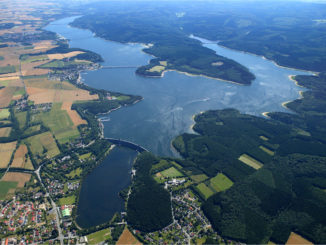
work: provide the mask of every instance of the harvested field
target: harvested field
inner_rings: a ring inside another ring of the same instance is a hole
[[[119,238],[119,239],[116,244],[118,245],[131,244],[136,244],[138,245],[143,244],[137,240],[129,230],[128,228],[125,228],[123,232]]]
[[[58,60],[66,58],[70,58],[76,56],[76,55],[84,53],[85,52],[79,51],[72,51],[74,52],[65,53],[49,54],[48,53],[48,58],[51,60],[57,59]]]
[[[290,244],[295,245],[304,244],[306,245],[313,244],[313,243],[307,240],[301,236],[293,232],[292,231],[289,237],[287,242],[285,243],[288,245],[292,245]]]
[[[72,110],[71,111],[72,102],[63,102],[62,105],[61,109],[67,111],[68,114],[72,121],[75,127],[76,126],[83,124],[87,124],[87,121],[83,120],[77,112],[78,111]]]
[[[0,128],[0,137],[8,137],[9,136],[12,129],[11,127],[3,127],[5,128]]]
[[[33,43],[34,48],[32,48],[38,52],[40,52],[41,49],[43,51],[51,49],[55,47],[56,47],[56,46],[52,44],[52,41],[46,40],[45,41],[37,42],[38,43]]]
[[[11,167],[16,168],[21,168],[33,170],[34,169],[30,159],[27,153],[28,153],[28,149],[27,149],[26,145],[22,144],[22,146],[21,144],[17,150],[16,150],[13,161],[11,165]]]
[[[35,67],[37,67],[48,62],[49,61],[39,61],[35,62],[30,62],[22,63],[21,69],[22,71],[22,75],[24,76],[41,75],[48,74],[49,70],[47,69],[39,69]]]
[[[70,83],[66,82],[62,82],[58,81],[48,80],[47,76],[43,76],[45,75],[41,76],[25,79],[24,80],[26,87],[39,88],[46,89],[65,90],[73,90],[77,89],[75,86]]]
[[[261,168],[263,165],[262,163],[257,160],[246,154],[241,155],[238,159],[239,160],[251,167],[257,170]]]
[[[9,142],[11,143],[6,143],[0,144],[0,168],[5,168],[7,167],[9,163],[14,150],[15,150],[17,142]]]
[[[2,181],[14,182],[18,182],[17,187],[18,188],[23,188],[25,184],[25,183],[29,181],[31,177],[31,174],[26,173],[12,172],[7,172],[3,177],[1,180]]]
[[[73,90],[48,89],[34,88],[28,87],[26,92],[30,95],[29,98],[31,100],[36,104],[48,103],[59,102],[70,101],[68,102],[80,101],[93,100],[98,99],[98,95],[90,95],[89,91],[79,89]]]

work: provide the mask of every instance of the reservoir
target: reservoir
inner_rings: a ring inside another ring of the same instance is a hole
[[[137,152],[128,148],[120,147],[115,147],[99,166],[94,169],[83,181],[80,193],[77,214],[78,215],[76,220],[79,226],[84,227],[91,227],[103,223],[108,222],[112,217],[115,212],[119,212],[124,210],[124,201],[118,196],[119,192],[130,184],[131,180],[131,176],[130,171],[134,160],[137,155]]]
[[[299,98],[299,93],[301,89],[288,79],[288,75],[306,74],[310,73],[279,67],[270,61],[254,55],[228,49],[206,40],[201,39],[205,46],[217,52],[218,54],[234,60],[249,68],[256,77],[251,86],[243,86],[214,79],[210,79],[200,76],[189,76],[174,71],[166,72],[162,78],[148,78],[135,75],[136,68],[126,68],[104,69],[93,71],[88,71],[82,74],[83,81],[89,86],[113,91],[143,96],[144,100],[132,106],[122,108],[105,116],[104,127],[105,137],[128,140],[144,147],[156,154],[164,156],[176,156],[171,147],[171,139],[183,133],[192,133],[193,116],[203,111],[212,109],[235,108],[244,113],[260,116],[264,112],[278,111],[289,112],[286,108],[282,107],[283,102]],[[78,224],[82,226],[93,226],[110,220],[114,212],[123,210],[123,201],[118,197],[118,192],[130,183],[130,174],[131,164],[136,155],[134,151],[123,148],[115,148],[100,166],[95,169],[83,182],[79,201],[78,218]],[[68,26],[77,17],[72,17],[56,21],[49,24],[45,29],[57,33],[68,39],[70,46],[90,50],[101,55],[104,59],[103,66],[115,66],[136,67],[147,64],[152,57],[142,52],[144,46],[140,44],[123,44],[102,39],[97,37],[89,31]]]

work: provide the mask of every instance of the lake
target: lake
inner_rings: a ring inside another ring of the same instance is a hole
[[[148,78],[135,75],[136,68],[101,69],[94,71],[88,71],[82,74],[83,81],[89,86],[128,94],[141,95],[144,100],[132,106],[122,108],[105,116],[110,119],[104,122],[104,132],[106,137],[116,138],[128,140],[143,146],[159,156],[177,156],[171,146],[171,140],[178,135],[187,132],[192,134],[193,116],[203,111],[212,109],[235,108],[244,113],[260,116],[262,112],[281,111],[289,111],[281,106],[282,102],[293,100],[299,97],[299,91],[303,90],[288,79],[288,75],[308,74],[310,73],[279,67],[272,62],[257,56],[225,48],[213,42],[201,39],[205,46],[217,52],[218,54],[234,60],[249,68],[256,77],[251,86],[244,86],[198,76],[188,76],[174,71],[166,72],[163,78]],[[102,172],[96,169],[83,182],[78,212],[79,216],[78,223],[88,222],[93,225],[109,220],[113,213],[121,210],[122,201],[116,194],[116,188],[111,189],[107,188],[105,194],[99,184],[111,185],[113,180],[109,177],[110,173],[118,170],[122,177],[118,180],[124,183],[129,183],[130,179],[129,171],[131,167],[127,156],[131,154],[116,150],[113,158],[109,156],[98,168],[104,168]],[[69,26],[75,17],[70,17],[53,22],[45,28],[57,33],[68,39],[70,46],[86,49],[100,54],[104,58],[103,66],[130,66],[135,67],[147,64],[152,57],[141,51],[145,46],[138,44],[123,44],[102,39],[97,37],[89,31],[75,28]],[[122,175],[124,170],[127,175]]]

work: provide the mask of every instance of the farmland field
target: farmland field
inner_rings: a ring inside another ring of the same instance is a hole
[[[251,167],[257,170],[258,169],[262,167],[263,165],[262,163],[253,158],[246,154],[244,154],[239,157],[239,160]]]
[[[105,229],[92,233],[88,235],[87,234],[88,243],[91,244],[97,244],[111,237],[111,228],[106,228],[108,229]]]
[[[31,161],[27,153],[28,153],[28,151],[26,145],[22,144],[21,144],[17,150],[16,150],[13,161],[11,165],[11,167],[16,168],[21,168],[33,170],[34,169]]]
[[[65,53],[49,54],[47,55],[50,60],[58,60],[66,58],[70,58],[76,56],[76,55],[84,53],[85,52],[79,51],[71,51],[73,52]]]
[[[79,114],[75,110],[71,110],[72,102],[63,102],[62,105],[61,109],[66,111],[68,114],[73,123],[74,126],[77,126],[83,124],[87,124],[87,122],[81,118]]]
[[[116,244],[119,245],[132,244],[136,244],[138,245],[143,244],[139,242],[128,229],[129,228],[125,228],[123,232],[119,238],[119,239]]]
[[[196,188],[200,193],[202,197],[206,200],[215,193],[208,187],[203,183],[201,183],[197,185]]]
[[[45,154],[50,158],[51,158],[59,154],[60,152],[54,139],[51,133],[50,132],[47,132],[40,134],[30,137],[25,141],[30,144],[31,150],[34,156],[39,155],[41,156]],[[44,153],[44,148],[46,151],[46,153]]]
[[[214,177],[210,179],[210,184],[216,192],[224,191],[225,190],[230,188],[233,184],[233,183],[228,177],[221,173],[218,173],[217,176]]]
[[[1,200],[5,198],[7,194],[10,189],[14,189],[16,188],[18,183],[13,181],[0,181],[0,198]]]
[[[183,175],[182,173],[178,171],[175,167],[171,167],[165,170],[160,172],[162,176],[169,178],[180,177],[184,176]]]
[[[8,165],[14,150],[15,150],[17,142],[9,142],[11,143],[6,143],[0,144],[0,168],[6,168]]]
[[[12,129],[11,127],[2,127],[4,128],[0,128],[0,137],[8,137],[9,136]]]
[[[75,126],[66,110],[62,110],[61,106],[63,105],[60,103],[54,103],[50,112],[41,113],[38,115],[41,120],[45,125],[45,126],[49,127],[52,132],[60,143],[65,143],[69,141],[70,139],[78,137],[80,135],[78,130]]]
[[[16,71],[15,66],[3,66],[1,67],[0,68],[0,74],[4,74],[17,72]]]
[[[17,187],[18,188],[23,188],[25,184],[25,183],[29,181],[31,177],[31,174],[25,173],[11,172],[7,172],[3,177],[1,180],[1,181],[18,182]]]
[[[19,128],[21,129],[25,127],[27,114],[27,111],[23,111],[25,112],[21,112],[15,113],[15,117],[17,118],[19,124]]]

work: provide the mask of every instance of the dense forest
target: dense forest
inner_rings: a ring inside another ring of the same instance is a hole
[[[158,162],[158,159],[150,153],[145,152],[140,155],[135,163],[136,175],[133,181],[131,192],[127,204],[127,219],[129,224],[136,229],[147,232],[154,231],[161,229],[172,223],[172,219],[171,202],[169,193],[152,178],[151,173],[152,164],[153,165]]]
[[[178,27],[178,19],[173,12],[161,11],[158,9],[154,11],[147,5],[141,12],[137,2],[135,6],[131,3],[128,11],[112,6],[105,8],[106,12],[98,12],[89,14],[75,20],[72,25],[76,27],[89,29],[101,37],[106,39],[125,43],[130,42],[145,43],[154,45],[144,49],[145,52],[156,57],[161,61],[166,62],[166,66],[163,70],[176,70],[197,75],[204,75],[215,78],[218,78],[242,84],[249,85],[255,78],[253,74],[245,67],[234,61],[218,55],[214,51],[204,47],[199,41],[191,38]],[[137,70],[137,74],[151,76],[157,76],[161,75],[162,71],[151,71],[150,69],[158,65],[152,61],[149,66],[143,67]],[[133,8],[137,6],[137,11]]]
[[[203,210],[214,226],[223,236],[248,243],[266,243],[270,240],[279,243],[285,243],[291,231],[297,232],[315,243],[326,243],[326,147],[325,136],[326,125],[325,102],[326,96],[325,91],[326,75],[322,73],[317,76],[296,76],[297,83],[310,89],[303,93],[303,97],[286,105],[297,114],[281,113],[269,113],[271,120],[243,114],[233,109],[228,109],[216,111],[208,111],[195,117],[196,124],[194,129],[199,135],[184,134],[176,138],[173,143],[175,147],[186,159],[179,162],[190,171],[201,171],[211,176],[222,171],[236,183],[228,190],[214,195],[204,203]],[[262,164],[262,167],[255,169],[242,162],[240,158],[244,153]]]

